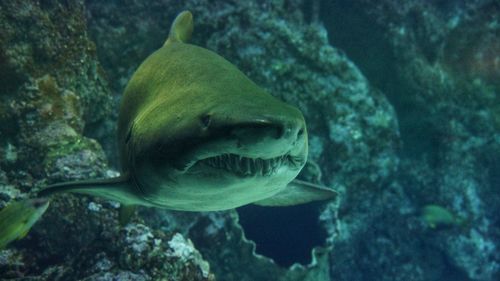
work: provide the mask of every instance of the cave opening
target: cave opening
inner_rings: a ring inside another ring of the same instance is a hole
[[[284,207],[263,207],[255,205],[248,205],[237,209],[239,216],[239,223],[243,227],[246,238],[256,243],[256,252],[272,259],[280,266],[284,267],[288,267],[295,263],[299,263],[305,265],[311,263],[311,251],[315,247],[324,245],[327,237],[326,230],[319,224],[319,213],[322,202],[294,206]]]

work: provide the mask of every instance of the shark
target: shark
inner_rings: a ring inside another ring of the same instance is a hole
[[[162,47],[150,55],[138,68],[129,81],[123,94],[118,121],[118,143],[122,171],[119,177],[112,178],[58,183],[47,187],[38,192],[38,197],[47,198],[57,193],[68,192],[97,196],[123,203],[125,215],[136,205],[184,211],[216,211],[230,209],[252,203],[264,206],[287,206],[334,198],[337,193],[331,188],[295,179],[306,163],[308,155],[308,136],[304,117],[300,110],[272,96],[253,82],[234,65],[213,51],[189,43],[193,30],[193,16],[188,10],[179,14],[172,23],[168,37]]]
[[[124,91],[118,120],[118,138],[122,168],[122,176],[110,179],[62,183],[49,186],[39,193],[42,197],[58,192],[73,192],[94,195],[114,200],[127,205],[141,205],[185,211],[214,211],[230,209],[251,203],[269,206],[287,206],[331,198],[336,194],[332,189],[294,179],[307,162],[308,150],[308,140],[305,120],[300,110],[277,99],[259,87],[230,62],[210,50],[187,43],[193,31],[193,16],[188,10],[178,15],[172,24],[168,38],[162,47],[147,58],[136,70]]]

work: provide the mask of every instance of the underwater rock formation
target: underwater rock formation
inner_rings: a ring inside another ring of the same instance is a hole
[[[101,227],[110,227],[106,231],[102,232],[91,240],[81,241],[77,244],[80,248],[75,252],[70,250],[63,259],[58,261],[57,265],[47,257],[27,249],[10,249],[0,252],[0,270],[3,280],[8,280],[26,276],[33,276],[33,270],[32,258],[36,257],[40,266],[44,266],[43,271],[36,277],[30,280],[168,280],[203,280],[208,281],[215,280],[210,271],[208,263],[202,259],[200,254],[193,246],[191,242],[178,233],[167,235],[160,231],[154,231],[141,223],[131,223],[120,230],[111,223],[100,220]],[[92,212],[103,213],[111,213],[97,203],[90,202],[88,207]],[[35,249],[41,253],[47,248],[44,240],[39,240]],[[61,254],[61,246],[73,246],[62,242],[58,247],[53,247],[52,250]],[[88,230],[83,230],[81,238],[87,238]],[[70,229],[65,235],[78,236],[78,233],[72,233]],[[53,233],[38,234],[46,237]],[[91,228],[91,225],[86,224],[86,228]],[[89,220],[94,219],[90,215]],[[32,240],[25,243],[33,243]],[[59,222],[48,218],[54,222]]]
[[[94,45],[86,36],[86,30],[83,3],[76,1],[63,4],[56,1],[47,1],[42,8],[39,3],[20,1],[10,1],[2,4],[0,15],[0,62],[1,83],[0,106],[0,152],[2,156],[0,166],[6,173],[11,183],[26,192],[44,177],[55,177],[51,180],[89,175],[101,177],[105,162],[101,148],[95,141],[82,136],[83,130],[102,120],[109,114],[111,99],[107,85],[96,59]],[[88,171],[81,173],[70,170],[81,161],[85,159]],[[63,22],[61,18],[68,19]]]
[[[343,262],[332,265],[333,272],[342,276],[339,280],[366,280],[381,275],[377,280],[421,280],[495,280],[500,278],[498,212],[500,205],[498,168],[500,159],[499,88],[500,67],[497,63],[500,59],[500,7],[497,1],[389,1],[323,1],[322,15],[333,45],[343,49],[370,80],[386,94],[396,110],[401,130],[402,143],[400,172],[392,186],[392,193],[385,192],[379,195],[385,200],[367,207],[372,210],[384,209],[384,214],[371,222],[371,230],[364,232],[350,232],[352,236],[343,249],[337,248],[334,254]],[[420,211],[428,204],[437,204],[466,219],[467,223],[461,227],[431,229],[421,222]],[[353,217],[363,216],[367,208],[350,205],[349,209]],[[350,225],[365,225],[366,221],[353,220]],[[345,273],[355,267],[357,274]],[[365,199],[359,197],[357,203]]]
[[[269,1],[265,3],[224,1],[219,1],[215,4],[204,1],[188,1],[184,7],[193,11],[195,23],[194,43],[212,49],[234,63],[253,80],[272,94],[300,108],[305,115],[310,135],[310,164],[301,175],[307,179],[335,187],[344,193],[346,188],[373,198],[385,182],[389,180],[397,167],[396,149],[398,145],[398,130],[393,110],[383,95],[373,88],[354,65],[340,52],[329,46],[325,31],[320,24],[307,22],[300,9],[305,3],[301,1]],[[129,1],[124,5],[113,2],[90,1],[88,17],[90,34],[96,41],[99,55],[107,72],[114,77],[116,91],[121,92],[127,76],[141,60],[153,50],[161,45],[166,23],[176,15],[177,2],[156,2],[150,7],[135,1]],[[148,219],[149,223],[157,223],[167,216],[158,227],[180,229],[193,240],[210,262],[218,280],[265,280],[265,276],[275,276],[275,280],[320,280],[317,272],[326,272],[322,266],[312,266],[310,271],[303,267],[301,274],[291,274],[265,257],[252,257],[253,247],[245,241],[236,222],[237,214],[201,215],[176,214],[173,218],[170,211],[148,210],[147,218],[155,217],[149,212],[162,214],[153,219]],[[323,216],[326,224],[331,225],[330,243],[336,233],[336,208],[334,203]],[[201,231],[206,228],[213,228],[219,234],[207,237]],[[223,217],[225,227],[217,228],[213,217]],[[115,56],[122,49],[128,54],[125,58]],[[206,243],[214,237],[219,237],[212,243]],[[156,36],[143,36],[152,33],[161,34]]]
[[[106,156],[100,144],[89,136],[98,136],[104,139],[113,133],[106,125],[111,117],[111,107],[116,108],[104,73],[97,59],[94,43],[88,38],[84,1],[7,1],[0,4],[0,120],[0,207],[9,201],[26,197],[48,183],[88,178],[110,177],[117,174],[108,168]],[[189,240],[178,234],[153,230],[137,222],[121,228],[116,217],[118,204],[94,198],[64,194],[52,200],[50,208],[25,239],[15,243],[7,249],[0,250],[0,280],[157,280],[168,277],[177,280],[215,280],[207,264]]]
[[[193,43],[211,49],[228,59],[268,92],[302,109],[310,135],[310,160],[300,177],[334,187],[340,192],[339,201],[314,207],[320,227],[328,235],[307,259],[311,263],[289,266],[280,260],[280,253],[260,254],[265,244],[255,244],[245,233],[245,226],[258,233],[262,224],[242,226],[245,212],[184,213],[144,208],[125,228],[117,224],[117,204],[88,196],[58,195],[43,218],[26,238],[0,252],[0,279],[59,280],[245,280],[496,280],[500,278],[499,235],[498,231],[500,148],[499,65],[499,6],[495,1],[333,0],[211,1],[207,0],[115,1],[15,1],[0,3],[0,209],[10,200],[24,197],[49,183],[65,180],[114,176],[117,162],[113,135],[119,98],[133,71],[150,53],[162,45],[175,14],[187,8],[194,13],[195,29]],[[431,203],[463,219],[463,223],[431,228],[420,212]],[[276,221],[278,237],[308,239],[308,233],[281,233]],[[301,224],[296,216],[286,222]]]

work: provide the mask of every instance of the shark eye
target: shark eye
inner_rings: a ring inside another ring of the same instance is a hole
[[[203,128],[208,128],[211,122],[211,116],[209,114],[205,114],[201,116],[200,120],[202,124],[205,127]]]

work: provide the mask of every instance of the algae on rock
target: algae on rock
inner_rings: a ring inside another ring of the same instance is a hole
[[[113,130],[107,125],[112,117],[111,109],[116,107],[106,76],[98,61],[94,43],[87,37],[86,7],[84,1],[77,0],[63,1],[15,1],[3,1],[0,6],[0,208],[8,201],[27,197],[49,183],[82,179],[106,177],[117,173],[108,168],[106,156],[101,144],[106,145],[110,137],[114,140]],[[208,270],[207,265],[193,248],[194,259],[188,260],[167,254],[174,251],[168,243],[170,234],[152,230],[136,222],[129,224],[128,229],[135,229],[153,240],[154,252],[141,262],[145,269],[133,269],[133,263],[119,257],[120,253],[140,257],[133,250],[135,235],[126,231],[121,231],[117,219],[118,204],[96,198],[64,194],[53,197],[47,212],[24,239],[14,243],[6,250],[0,250],[0,278],[40,280],[131,280],[155,280],[168,277],[177,280],[213,280],[213,276]]]

